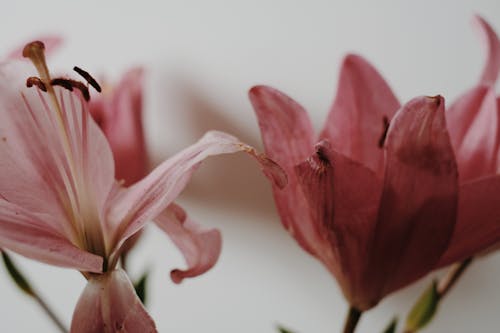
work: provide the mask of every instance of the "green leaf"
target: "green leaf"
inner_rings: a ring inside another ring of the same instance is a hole
[[[137,294],[139,298],[144,305],[146,305],[146,301],[147,299],[146,295],[147,283],[149,274],[149,270],[143,273],[143,275],[134,283],[134,287]]]
[[[280,333],[294,333],[294,332],[289,330],[285,328],[280,325],[279,326],[278,324],[277,329]]]
[[[394,317],[387,327],[385,329],[383,332],[384,333],[395,333],[396,331],[398,320],[398,318],[396,317]]]
[[[15,283],[22,291],[31,296],[33,295],[33,291],[32,288],[26,279],[22,274],[17,268],[14,263],[10,257],[6,252],[2,251],[0,251],[2,255],[3,262],[10,276]]]
[[[432,319],[435,314],[438,307],[439,297],[437,290],[437,282],[433,281],[432,285],[428,287],[426,291],[422,294],[411,310],[407,317],[406,322],[406,330],[411,332],[415,332],[419,330],[429,323]]]

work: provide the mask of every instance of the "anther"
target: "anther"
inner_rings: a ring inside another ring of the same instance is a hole
[[[72,69],[84,78],[96,91],[100,93],[102,91],[100,86],[96,80],[86,71],[76,66]]]
[[[56,86],[60,86],[70,91],[73,91],[73,88],[80,90],[84,99],[87,101],[91,100],[90,99],[90,94],[87,86],[83,83],[82,82],[70,79],[60,78],[56,78],[52,80],[51,81],[51,85]]]
[[[40,78],[36,77],[29,77],[26,82],[26,86],[29,88],[36,86],[41,90],[44,92],[47,92],[47,89],[45,85]]]

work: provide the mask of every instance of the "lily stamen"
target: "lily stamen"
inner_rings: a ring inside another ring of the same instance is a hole
[[[26,82],[26,86],[29,88],[36,86],[41,90],[45,92],[47,92],[47,89],[45,85],[41,79],[37,77],[29,77]]]
[[[86,71],[76,66],[74,66],[73,70],[83,77],[96,91],[100,93],[102,90],[100,86],[96,80]]]

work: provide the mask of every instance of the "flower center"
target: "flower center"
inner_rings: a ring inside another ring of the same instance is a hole
[[[36,87],[49,95],[52,107],[47,109],[54,121],[54,128],[57,133],[47,133],[47,135],[56,137],[55,145],[59,146],[60,141],[60,148],[51,148],[51,155],[61,177],[60,199],[64,204],[66,216],[73,228],[72,234],[76,245],[87,251],[106,257],[106,249],[101,222],[101,218],[98,204],[92,191],[91,181],[85,168],[83,161],[87,155],[86,146],[81,147],[81,141],[76,140],[75,137],[82,136],[84,132],[83,128],[86,124],[88,115],[86,108],[81,109],[84,114],[78,115],[68,114],[64,101],[57,98],[54,87],[59,86],[70,91],[79,90],[86,102],[91,98],[87,85],[79,81],[63,78],[51,78],[45,59],[44,44],[38,40],[26,45],[23,51],[23,56],[30,59],[38,71],[39,77],[29,77],[26,82],[27,87]],[[79,74],[92,86],[100,92],[99,84],[86,72],[75,66],[74,70]],[[71,129],[69,119],[73,119],[73,124],[78,124],[78,128]],[[74,129],[81,134],[73,133]]]

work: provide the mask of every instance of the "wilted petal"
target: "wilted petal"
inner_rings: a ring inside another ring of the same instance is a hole
[[[155,218],[156,224],[164,231],[165,231],[182,253],[189,267],[185,270],[176,269],[171,272],[171,279],[176,283],[180,283],[185,277],[194,277],[204,273],[214,266],[220,254],[221,250],[222,240],[220,232],[216,229],[203,229],[188,217],[187,213],[178,205],[173,203],[161,214]]]
[[[383,173],[383,155],[382,144],[390,121],[400,105],[387,83],[374,67],[361,57],[356,55],[348,55],[344,60],[341,70],[337,93],[320,138],[326,138],[332,143],[332,148],[346,156],[367,166],[381,177]]]
[[[480,84],[488,86],[494,85],[498,77],[500,70],[500,41],[498,37],[493,29],[484,19],[479,16],[475,16],[475,24],[479,27],[479,31],[483,39],[487,49],[487,60],[480,79]]]
[[[0,200],[0,247],[9,249],[27,257],[49,264],[58,266],[74,268],[81,271],[102,272],[103,258],[79,249],[63,236],[57,233],[43,218],[43,216],[38,216],[21,207],[1,199]],[[50,216],[46,216],[45,219],[50,219]]]
[[[373,171],[362,165],[335,151],[330,149],[328,142],[323,141],[316,146],[317,152],[304,162],[296,167],[297,175],[309,204],[309,209],[312,219],[328,242],[323,250],[318,254],[325,264],[335,275],[348,299],[352,305],[362,307],[364,303],[360,291],[365,290],[361,279],[368,254],[368,245],[376,221],[382,187],[382,183]]]
[[[145,140],[143,131],[142,112],[143,70],[140,68],[135,68],[127,72],[116,87],[113,87],[111,92],[104,91],[103,95],[96,96],[90,103],[90,112],[103,131],[110,144],[113,154],[115,162],[115,175],[116,179],[125,181],[125,185],[128,186],[143,178],[146,174],[148,162],[147,158]]]
[[[460,189],[458,211],[458,219],[448,249],[442,257],[438,265],[439,267],[448,265],[452,263],[466,259],[500,242],[500,175],[495,175],[466,183],[461,185]]]
[[[264,156],[257,154],[253,148],[240,142],[237,138],[221,132],[211,131],[206,134],[198,142],[178,153],[160,165],[145,178],[129,188],[120,192],[111,203],[110,212],[110,220],[112,225],[116,230],[113,248],[118,248],[123,241],[143,227],[146,222],[154,218],[170,205],[184,188],[193,173],[202,161],[209,156],[232,153],[243,151],[254,157],[260,163],[264,173],[278,186],[283,187],[286,183],[286,176],[278,165]]]
[[[74,311],[71,327],[71,333],[113,333],[117,332],[132,333],[142,332],[147,333],[157,332],[154,322],[147,312],[137,296],[133,287],[125,272],[121,270],[115,270],[102,275],[91,276],[78,302]]]
[[[370,261],[365,274],[365,284],[374,286],[369,291],[373,293],[379,288],[378,294],[371,294],[374,300],[420,277],[434,267],[447,246],[455,225],[458,190],[458,174],[454,156],[444,118],[444,100],[440,97],[421,97],[412,100],[399,111],[391,123],[386,142],[386,165],[384,185],[378,220],[370,253]]]
[[[284,190],[273,187],[274,198],[283,224],[305,250],[314,255],[319,251],[318,247],[321,239],[315,226],[311,221],[307,209],[307,203],[302,192],[296,175],[293,168],[313,153],[314,137],[312,126],[309,117],[303,108],[291,98],[277,90],[266,86],[255,86],[249,92],[249,97],[257,117],[267,155],[278,163],[286,172],[288,176],[288,184]]]

